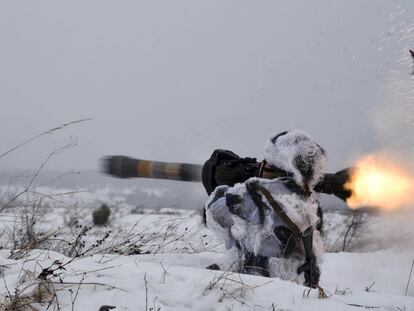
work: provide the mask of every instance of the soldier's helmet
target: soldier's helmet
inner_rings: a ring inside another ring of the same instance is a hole
[[[291,130],[271,135],[268,139],[265,146],[265,152],[264,157],[267,163],[292,174],[297,184],[307,189],[312,189],[320,180],[325,169],[327,159],[325,150],[314,141],[306,132],[299,130]]]

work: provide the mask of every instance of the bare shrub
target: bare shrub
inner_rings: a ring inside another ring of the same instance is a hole
[[[103,203],[100,207],[99,209],[94,210],[92,214],[93,218],[93,221],[94,225],[102,226],[107,224],[111,211],[110,213],[110,209],[107,204]]]
[[[353,213],[351,220],[347,228],[343,237],[342,251],[346,251],[350,246],[354,237],[355,237],[360,227],[365,223],[367,219],[367,215],[363,212],[356,210]]]

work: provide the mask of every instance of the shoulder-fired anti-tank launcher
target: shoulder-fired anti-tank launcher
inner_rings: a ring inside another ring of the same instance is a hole
[[[271,179],[285,176],[289,176],[289,173],[269,165],[264,161],[259,162],[254,158],[242,158],[230,151],[218,149],[214,151],[211,157],[204,164],[174,163],[136,159],[124,156],[109,156],[104,159],[103,168],[105,173],[121,178],[145,178],[162,179],[193,182],[202,182],[209,195],[218,185],[227,185],[232,186],[237,183],[243,182],[252,177],[269,178]],[[352,193],[344,187],[349,180],[353,169],[347,168],[336,173],[325,173],[322,179],[314,189],[318,192],[332,194],[345,201]]]

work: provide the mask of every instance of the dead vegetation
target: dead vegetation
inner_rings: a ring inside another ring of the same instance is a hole
[[[69,282],[65,280],[67,272],[74,262],[88,256],[96,255],[98,262],[107,263],[118,255],[155,254],[176,248],[178,252],[188,252],[188,241],[185,237],[189,231],[187,227],[181,233],[175,221],[167,221],[162,226],[148,222],[144,224],[138,221],[128,230],[112,232],[113,228],[103,227],[94,227],[81,224],[77,219],[66,223],[62,220],[62,226],[50,231],[44,226],[48,213],[52,208],[43,196],[37,202],[31,201],[30,205],[18,200],[22,206],[10,208],[10,212],[16,216],[14,222],[9,224],[0,239],[2,247],[11,251],[7,259],[21,260],[35,263],[35,268],[22,268],[19,279],[4,295],[0,295],[0,311],[22,310],[60,310],[59,298],[68,293],[71,293],[72,310],[76,310],[76,300],[82,287],[93,285],[112,288],[105,284],[87,282],[85,277],[82,273],[77,282]],[[55,261],[47,267],[41,267],[40,262],[44,262],[34,254],[47,254],[51,250],[67,256],[60,261]],[[147,310],[161,310],[155,303],[149,303]],[[7,271],[8,267],[1,267],[0,271]],[[90,215],[90,209],[83,212]],[[4,272],[0,274],[5,282]],[[164,280],[167,273],[165,269]],[[65,213],[65,218],[69,215]]]
[[[20,198],[25,194],[31,192],[36,180],[41,172],[46,166],[50,159],[59,154],[72,147],[76,146],[78,140],[74,137],[70,137],[68,143],[62,146],[57,148],[50,153],[42,162],[38,168],[33,174],[29,174],[27,177],[28,182],[24,188],[12,194],[9,193],[9,186],[7,189],[2,195],[2,200],[0,200],[0,212],[4,211],[10,207]],[[56,127],[40,133],[20,143],[6,151],[0,154],[0,159],[14,152],[18,149],[46,135],[50,135],[56,132],[66,128],[75,124],[78,124],[86,121],[90,121],[92,119],[80,119],[74,121],[68,122]],[[9,199],[5,199],[9,195]],[[56,179],[61,178],[58,176]],[[11,182],[9,182],[10,187]]]
[[[351,209],[341,212],[336,212],[332,215],[334,219],[340,217],[341,221],[333,226],[327,223],[327,227],[324,231],[325,243],[325,251],[329,252],[352,251],[357,250],[360,246],[364,226],[369,222],[369,214],[364,210],[352,210]]]
[[[367,219],[367,215],[363,212],[356,210],[355,209],[352,213],[352,217],[350,222],[347,226],[347,228],[344,234],[343,239],[342,247],[342,251],[345,251],[350,247],[354,237],[355,237],[360,227],[365,223]]]
[[[226,299],[231,299],[236,301],[241,304],[245,305],[248,294],[253,292],[257,288],[272,283],[272,280],[256,285],[250,285],[244,282],[241,274],[228,271],[219,271],[215,276],[208,284],[204,292],[204,295],[211,291],[216,290],[220,291],[220,297],[217,302],[222,302]]]
[[[0,298],[0,311],[15,311],[36,310],[40,310],[40,306],[46,306],[51,310],[60,310],[60,308],[57,296],[56,291],[50,279],[38,279],[33,273],[26,270],[21,270],[21,276],[18,281],[18,285],[11,292],[8,288],[6,282],[5,284],[7,292],[4,296]]]

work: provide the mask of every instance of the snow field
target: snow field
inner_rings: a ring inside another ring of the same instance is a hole
[[[361,306],[369,307],[378,310],[414,310],[414,298],[402,295],[398,277],[406,276],[406,271],[400,267],[390,271],[397,273],[396,278],[387,284],[388,275],[378,273],[378,270],[388,270],[394,263],[386,261],[376,263],[374,259],[379,255],[385,255],[393,258],[398,257],[402,263],[408,262],[407,253],[357,254],[327,254],[324,259],[322,279],[321,284],[330,296],[326,299],[318,299],[317,290],[312,290],[308,297],[304,297],[305,287],[286,281],[255,276],[202,269],[207,262],[213,262],[217,255],[211,252],[203,254],[177,254],[120,256],[114,255],[96,255],[75,260],[57,277],[52,277],[54,290],[57,294],[61,310],[71,310],[74,296],[69,289],[74,293],[79,289],[74,305],[76,310],[98,310],[103,305],[117,306],[115,310],[163,310],[361,310]],[[64,263],[70,259],[56,252],[35,250],[24,260],[15,261],[6,259],[8,252],[2,250],[0,263],[5,278],[0,290],[4,293],[6,284],[8,289],[13,289],[25,273],[29,273],[32,277],[26,276],[26,280],[19,287],[36,283],[35,276],[40,274],[43,268],[52,265],[57,260]],[[369,286],[372,279],[376,278],[377,282],[368,293],[364,287]],[[364,273],[350,274],[362,271],[361,261],[369,268]],[[36,305],[41,310],[46,310],[47,305]]]
[[[15,289],[24,290],[22,294],[32,296],[39,288],[39,284],[48,284],[51,293],[45,295],[43,304],[31,304],[39,310],[74,310],[97,310],[104,305],[116,306],[116,310],[308,310],[363,310],[367,308],[374,310],[414,310],[414,284],[410,284],[406,297],[405,293],[410,268],[414,255],[412,248],[394,247],[374,252],[360,253],[325,253],[323,257],[321,284],[330,298],[319,300],[317,290],[312,290],[306,298],[306,288],[288,281],[234,273],[206,270],[205,267],[219,260],[223,246],[206,227],[201,226],[201,218],[196,212],[165,209],[157,212],[145,210],[134,211],[121,206],[113,210],[115,216],[108,227],[92,228],[84,238],[86,249],[109,230],[113,231],[108,239],[81,258],[77,258],[42,281],[38,277],[44,268],[56,269],[59,265],[55,261],[64,264],[72,260],[61,253],[48,250],[32,250],[27,256],[17,259],[10,259],[10,250],[0,250],[0,268],[2,281],[0,285],[1,301],[7,302],[6,294],[15,295]],[[46,213],[38,223],[39,231],[47,232],[61,225],[57,235],[69,240],[75,238],[78,231],[67,226],[63,220],[64,209],[53,209],[54,213]],[[327,214],[327,228],[336,228],[327,231],[327,240],[334,241],[333,234],[343,230],[344,216]],[[83,225],[90,225],[90,210],[77,210],[78,222]],[[128,237],[132,241],[127,245],[121,245]],[[138,248],[142,254],[133,255]]]

